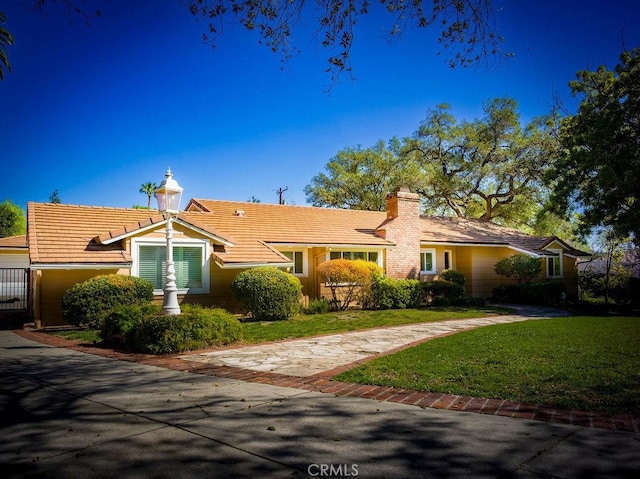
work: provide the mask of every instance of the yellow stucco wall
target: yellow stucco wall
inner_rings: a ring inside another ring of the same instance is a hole
[[[108,269],[102,269],[98,270],[43,270],[39,272],[35,287],[36,293],[36,303],[34,313],[34,320],[40,323],[42,327],[60,325],[65,324],[62,314],[61,300],[67,290],[76,283],[82,282],[99,275],[112,274],[129,274],[128,270]]]

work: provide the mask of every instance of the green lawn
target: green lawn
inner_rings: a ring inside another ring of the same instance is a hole
[[[503,308],[474,307],[432,307],[434,308],[395,310],[373,311],[356,310],[314,315],[299,315],[293,319],[285,321],[261,322],[243,322],[243,337],[245,343],[256,343],[326,334],[338,333],[387,326],[394,326],[415,323],[479,317],[497,314],[505,314],[511,311]]]
[[[392,326],[423,322],[439,321],[449,319],[471,318],[499,314],[506,314],[512,312],[506,308],[483,307],[435,307],[424,309],[390,310],[380,311],[366,311],[356,310],[314,315],[299,315],[290,320],[284,321],[261,322],[253,321],[242,322],[244,342],[253,344],[257,343],[335,333],[387,326]],[[101,342],[97,330],[69,330],[49,333],[90,344]]]
[[[430,391],[553,405],[558,407],[617,412],[640,413],[640,317],[594,317],[584,316],[558,318],[492,326],[473,330],[434,340],[398,353],[377,359],[339,375],[334,379],[351,382],[398,387],[422,391]]]

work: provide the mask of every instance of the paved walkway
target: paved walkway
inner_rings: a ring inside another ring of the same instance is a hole
[[[210,352],[171,356],[157,356],[123,352],[77,344],[59,337],[28,331],[16,331],[23,337],[48,344],[120,360],[161,367],[178,371],[187,371],[204,376],[264,384],[341,396],[357,397],[420,407],[476,413],[623,431],[640,432],[640,418],[625,414],[614,415],[576,410],[564,410],[539,404],[514,402],[505,400],[416,391],[380,386],[345,383],[333,380],[333,376],[371,358],[404,349],[432,338],[486,325],[547,318],[566,315],[563,311],[546,308],[516,307],[518,314],[465,320],[453,320],[316,337],[302,340],[283,341],[256,346],[230,348]]]
[[[314,376],[322,373],[333,375],[340,369],[344,369],[371,357],[398,351],[433,338],[448,335],[460,331],[485,326],[566,315],[566,312],[545,308],[520,308],[520,314],[423,323],[322,336],[304,339],[290,340],[248,347],[242,347],[180,356],[181,359],[217,366],[223,366],[302,377]]]
[[[320,477],[396,478],[567,479],[637,477],[640,469],[639,431],[635,422],[627,423],[627,433],[616,426],[625,422],[612,417],[600,427],[581,427],[575,424],[595,426],[597,417],[585,413],[570,425],[554,412],[534,405],[531,409],[501,401],[415,392],[340,383],[316,376],[299,377],[210,364],[171,357],[129,354],[77,344],[47,335],[25,331],[0,331],[0,462],[3,478],[137,478]],[[482,414],[460,413],[462,407]],[[65,348],[45,345],[57,342]]]

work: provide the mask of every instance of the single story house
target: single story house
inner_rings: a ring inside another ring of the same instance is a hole
[[[445,269],[459,270],[467,277],[466,294],[476,296],[490,296],[493,288],[506,280],[494,273],[493,266],[502,257],[523,253],[542,259],[547,279],[565,282],[569,294],[577,294],[576,257],[587,255],[554,236],[545,238],[528,235],[518,231],[477,220],[420,216],[418,195],[403,189],[387,197],[387,212],[377,212],[199,199],[191,199],[174,222],[174,257],[180,301],[220,306],[233,310],[236,306],[230,292],[231,282],[241,270],[266,265],[284,268],[301,280],[304,294],[312,299],[328,295],[316,272],[318,264],[334,258],[363,259],[375,262],[392,278],[434,279]],[[154,282],[156,298],[161,299],[164,273],[166,217],[148,210],[99,207],[30,202],[28,206],[28,250],[31,273],[31,296],[34,318],[38,326],[54,325],[62,323],[61,299],[68,287],[97,275],[114,273],[144,277]]]

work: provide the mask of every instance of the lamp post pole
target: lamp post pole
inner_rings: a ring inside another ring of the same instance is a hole
[[[164,290],[163,306],[162,310],[163,314],[176,315],[181,313],[180,307],[178,302],[175,269],[173,258],[173,226],[174,216],[171,214],[167,214],[166,233],[166,280]]]
[[[173,223],[179,211],[181,198],[183,189],[179,185],[173,178],[170,168],[165,174],[165,178],[155,192],[155,195],[158,202],[158,209],[166,217],[166,272],[162,312],[169,315],[176,315],[181,313],[178,300],[175,270],[175,265],[173,259]]]

